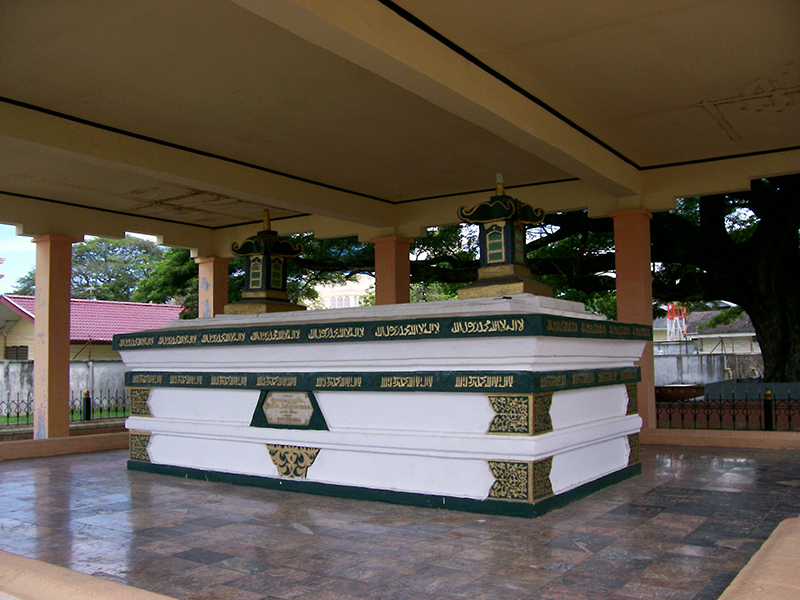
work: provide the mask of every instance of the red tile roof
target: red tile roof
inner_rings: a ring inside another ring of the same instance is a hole
[[[182,309],[181,305],[165,305],[77,299],[70,299],[70,341],[104,341],[111,342],[113,335],[149,329],[157,329],[178,318]],[[15,308],[32,316],[35,314],[35,297],[8,294],[0,296],[0,302],[7,302]]]

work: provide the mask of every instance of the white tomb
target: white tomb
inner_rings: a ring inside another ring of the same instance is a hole
[[[639,380],[637,361],[652,333],[650,327],[612,322],[586,312],[581,304],[523,293],[516,296],[335,310],[253,315],[227,315],[205,320],[175,322],[163,329],[116,336],[114,343],[129,370],[125,381],[131,390],[131,454],[128,468],[291,490],[485,512],[532,515],[639,472],[638,433],[642,424],[636,408],[635,382]]]

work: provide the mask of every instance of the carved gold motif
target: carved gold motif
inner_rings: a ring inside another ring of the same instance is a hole
[[[532,428],[531,423],[531,395],[487,395],[492,408],[496,414],[490,425],[487,433],[494,434],[517,435],[531,435]]]
[[[147,449],[150,440],[151,434],[147,432],[137,431],[131,431],[129,438],[129,456],[131,460],[150,462],[150,458]]]
[[[542,375],[540,378],[540,387],[544,389],[551,388],[567,387],[567,378],[565,374],[558,374],[556,375]]]
[[[533,463],[533,500],[535,501],[544,498],[553,494],[552,484],[550,479],[550,475],[552,467],[552,457],[540,460]]]
[[[315,389],[357,388],[362,388],[363,378],[359,376],[320,376],[316,378]]]
[[[629,457],[628,464],[629,466],[640,462],[640,454],[639,435],[638,433],[628,434],[629,452]]]
[[[203,376],[194,374],[170,374],[169,379],[169,385],[186,386],[201,386],[203,382]]]
[[[465,376],[456,376],[454,387],[457,388],[510,388],[514,386],[514,375],[467,375]]]
[[[150,388],[130,388],[130,414],[133,416],[152,416],[148,402],[149,397],[151,390]]]
[[[130,382],[133,385],[149,385],[163,385],[163,374],[135,373],[131,375]]]
[[[294,376],[266,375],[268,376],[257,376],[256,387],[297,387],[298,377]]]
[[[307,474],[307,470],[314,462],[321,449],[314,448],[286,445],[267,444],[268,451],[273,462],[277,468],[279,475],[283,477],[298,478],[306,479]]]
[[[553,393],[542,393],[533,395],[533,434],[537,435],[549,432],[553,430],[552,419],[551,421],[550,410],[552,403]]]
[[[532,497],[531,463],[527,462],[507,461],[496,461],[488,460],[488,465],[495,481],[490,490],[488,497],[494,499],[529,502]]]
[[[629,415],[638,413],[638,389],[636,383],[626,383],[626,388],[628,399],[628,403],[627,408],[626,415]]]
[[[155,339],[154,336],[147,336],[145,337],[128,337],[120,339],[118,343],[120,348],[134,348],[144,346],[149,346],[153,344]]]
[[[552,392],[532,395],[486,395],[496,415],[489,426],[487,433],[491,434],[512,435],[536,435],[552,431],[552,423],[549,412],[552,402]]]
[[[553,491],[550,476],[552,465],[552,456],[535,462],[511,461],[486,461],[495,480],[487,496],[492,499],[525,502],[534,502],[552,495]]]
[[[488,319],[481,320],[474,320],[454,321],[450,328],[451,333],[456,334],[483,334],[503,332],[523,332],[525,328],[525,322],[523,318],[516,318]]]
[[[434,376],[409,375],[411,376],[382,376],[380,380],[380,389],[410,388],[412,389],[425,388],[432,389],[434,384]]]

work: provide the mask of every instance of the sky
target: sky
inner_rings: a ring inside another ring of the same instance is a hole
[[[0,272],[3,276],[0,280],[0,294],[14,293],[14,287],[18,280],[29,272],[35,265],[35,246],[31,237],[17,236],[15,226],[0,224],[0,258],[6,259],[0,266]],[[156,242],[156,238],[148,235],[131,233],[132,235]]]
[[[13,293],[13,288],[19,278],[28,273],[35,264],[35,246],[32,242],[30,237],[16,236],[16,227],[8,225],[0,225],[0,257],[6,259],[0,266],[0,274],[4,275],[0,281],[0,294]]]

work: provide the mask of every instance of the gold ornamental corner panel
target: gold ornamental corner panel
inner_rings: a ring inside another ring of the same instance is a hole
[[[553,494],[550,474],[552,467],[552,456],[535,462],[515,461],[487,461],[490,471],[496,479],[489,492],[488,498],[502,500],[522,502],[534,502],[549,496]]]
[[[314,462],[321,449],[315,448],[305,447],[289,445],[267,444],[269,454],[278,471],[278,474],[282,477],[296,478],[305,479],[309,468]]]
[[[640,449],[639,434],[637,433],[628,435],[629,450],[629,454],[628,465],[630,466],[636,464],[640,462]]]
[[[626,383],[626,388],[628,400],[626,415],[638,414],[638,388],[636,383]]]
[[[152,416],[149,404],[149,400],[151,388],[130,388],[129,392],[130,404],[130,412],[131,416]]]
[[[513,395],[486,395],[492,408],[496,414],[489,427],[487,433],[503,435],[537,435],[548,432],[553,430],[550,414],[550,408],[552,404],[553,393],[543,393],[541,394]]]
[[[151,435],[149,432],[131,430],[129,437],[129,456],[131,460],[150,462],[150,458],[147,449],[150,441]]]

